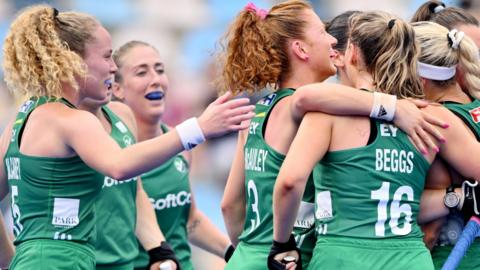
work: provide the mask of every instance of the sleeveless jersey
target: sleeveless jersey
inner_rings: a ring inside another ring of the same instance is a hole
[[[189,166],[185,158],[181,154],[177,154],[159,167],[142,175],[142,180],[143,186],[155,210],[157,221],[167,241],[172,247],[176,255],[180,262],[182,270],[189,270],[193,268],[187,230],[187,224],[189,216],[191,203],[191,194],[189,180]],[[147,267],[149,258],[148,255],[139,243],[138,248],[141,252],[135,261],[135,267]],[[164,133],[168,132],[168,128],[164,125],[160,125]]]
[[[472,131],[475,135],[478,141],[480,141],[480,100],[475,99],[473,102],[466,104],[462,104],[454,102],[443,102],[443,105],[464,121],[464,122]]]
[[[136,203],[137,177],[121,181],[105,176],[101,192],[97,202],[97,240],[95,246],[96,252],[96,261],[97,265],[114,265],[131,262],[137,257],[137,241],[134,233],[136,222]],[[110,136],[123,148],[135,143],[135,138],[125,123],[110,109],[106,106],[102,106],[102,111],[111,125],[111,129]]]
[[[88,166],[77,156],[63,158],[45,157],[25,155],[20,152],[20,143],[24,127],[31,112],[39,106],[48,102],[61,102],[73,107],[67,100],[53,98],[42,97],[38,98],[31,98],[22,105],[14,123],[11,140],[4,158],[4,163],[11,195],[11,205],[14,221],[15,246],[27,241],[38,239],[51,239],[61,241],[72,241],[87,245],[90,249],[94,243],[96,235],[95,226],[96,217],[95,210],[95,202],[101,189],[103,177]]]
[[[275,105],[283,98],[292,95],[295,91],[292,89],[281,89],[267,96],[258,102],[255,109],[256,116],[251,121],[248,137],[244,147],[245,169],[246,211],[245,223],[243,231],[239,238],[242,241],[251,245],[259,245],[270,246],[273,239],[273,211],[272,206],[273,200],[273,190],[278,173],[285,158],[285,156],[272,148],[265,142],[264,135],[269,115]],[[314,219],[313,215],[314,209],[314,191],[313,180],[311,176],[307,183],[293,231],[296,237],[297,244],[302,251],[306,256],[301,257],[310,258],[315,243],[314,226]]]
[[[320,163],[321,177],[315,179],[316,198],[315,213],[317,237],[338,236],[360,239],[394,239],[398,238],[422,241],[423,235],[416,221],[421,197],[424,187],[424,180],[430,165],[426,159],[415,148],[405,133],[393,125],[375,120],[371,120],[372,134],[375,135],[374,126],[377,130],[375,139],[367,146],[344,150],[328,152]]]
[[[475,99],[470,103],[464,104],[449,101],[441,102],[445,107],[451,111],[464,122],[476,137],[477,141],[480,141],[480,101]],[[457,268],[460,270],[475,269],[480,266],[480,261],[476,255],[478,250],[480,250],[480,239],[476,238]],[[449,244],[445,245],[439,244],[432,251],[432,256],[436,269],[441,269],[448,256],[453,248],[453,245]],[[449,222],[455,222],[451,220],[452,218],[451,213],[447,218]],[[442,228],[442,234],[445,230],[448,236],[448,228]],[[440,238],[439,243],[443,239],[441,234]],[[458,213],[454,213],[455,215],[459,215]]]

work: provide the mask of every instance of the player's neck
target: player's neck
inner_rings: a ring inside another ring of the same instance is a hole
[[[157,121],[151,122],[153,121],[147,121],[143,119],[136,118],[138,131],[138,140],[139,142],[160,136],[163,132],[161,128],[161,121]]]
[[[374,90],[373,79],[372,75],[366,72],[358,72],[360,73],[356,74],[355,78],[353,78],[354,88],[361,89],[363,88],[364,89]]]
[[[470,103],[471,101],[467,94],[463,92],[458,84],[453,84],[449,86],[445,87],[439,87],[434,85],[431,83],[425,86],[424,90],[427,101],[428,100],[439,102],[444,101],[451,101],[458,102],[463,104]]]

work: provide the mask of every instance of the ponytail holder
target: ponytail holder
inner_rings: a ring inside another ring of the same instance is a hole
[[[53,12],[53,18],[56,19],[59,13],[59,12],[56,8],[52,8]]]
[[[388,28],[391,29],[392,29],[395,24],[395,20],[397,19],[391,19],[388,23]]]
[[[449,46],[453,49],[458,49],[460,43],[464,37],[464,32],[459,31],[456,29],[452,29],[447,35],[448,43],[449,41]]]
[[[445,9],[445,7],[441,5],[436,6],[433,10],[433,11],[435,14],[438,13],[444,9]]]
[[[438,13],[444,9],[445,9],[445,4],[443,3],[438,4],[434,3],[431,3],[429,6],[430,13],[431,12],[435,14]]]
[[[262,20],[264,20],[268,14],[268,11],[264,9],[260,8],[257,7],[254,3],[250,2],[245,6],[244,10],[248,11],[255,12],[256,15]]]

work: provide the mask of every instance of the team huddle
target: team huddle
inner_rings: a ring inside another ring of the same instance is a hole
[[[477,181],[480,177],[480,127],[480,25],[478,20],[466,11],[434,0],[424,3],[408,22],[384,11],[347,11],[324,24],[307,1],[287,0],[266,10],[249,3],[240,11],[222,39],[223,44],[217,53],[219,74],[216,83],[222,93],[199,117],[191,118],[172,128],[162,122],[169,83],[159,51],[150,44],[133,40],[113,50],[110,34],[93,16],[77,12],[61,12],[47,5],[30,6],[20,12],[11,25],[4,44],[4,76],[10,90],[26,98],[17,115],[5,128],[0,139],[0,152],[5,166],[0,166],[0,200],[9,194],[13,219],[13,244],[0,215],[0,266],[12,269],[194,269],[189,242],[225,259],[227,269],[441,269],[468,220],[480,214],[476,198],[480,193]],[[204,141],[238,131],[238,141],[221,205],[228,236],[223,234],[196,206],[189,182],[190,150]],[[480,241],[475,241],[461,259],[458,269],[480,269]],[[246,98],[231,98],[239,94],[259,92],[268,87],[273,91],[252,106]],[[329,77],[337,75],[338,83],[325,82]]]

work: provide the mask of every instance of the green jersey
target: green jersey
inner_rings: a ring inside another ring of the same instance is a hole
[[[97,212],[97,240],[95,246],[97,266],[116,266],[127,263],[132,263],[137,255],[137,242],[135,234],[136,216],[136,203],[137,177],[121,181],[116,180],[104,175],[104,180],[101,192],[96,204]],[[135,137],[124,122],[113,112],[107,106],[103,106],[102,111],[111,125],[111,129],[110,136],[123,148],[135,143]]]
[[[451,111],[465,123],[475,135],[478,141],[480,141],[480,100],[475,100],[470,103],[464,104],[448,101],[442,102],[445,107]],[[480,260],[477,255],[480,248],[480,240],[477,238],[473,243],[460,263],[458,267],[459,270],[476,269],[480,267]],[[437,242],[437,246],[432,251],[432,256],[436,269],[441,269],[448,256],[453,248],[453,245],[440,243],[439,247]],[[450,234],[448,228],[442,228],[442,233],[445,233],[446,237],[440,236],[440,239],[446,238],[448,243]],[[446,218],[452,219],[451,214]],[[456,213],[454,214],[458,215],[460,214]],[[451,220],[447,221],[451,223]]]
[[[157,221],[166,239],[173,249],[180,263],[182,270],[189,270],[193,269],[193,265],[191,261],[191,253],[187,231],[187,224],[189,217],[191,202],[191,194],[189,180],[189,166],[182,154],[178,154],[167,161],[159,167],[142,175],[142,182],[144,189],[148,195],[156,214]],[[141,245],[137,245],[140,253],[135,262],[135,267],[146,267],[148,264],[149,257]],[[168,132],[167,126],[162,125],[161,127],[164,133]]]
[[[475,135],[478,141],[480,141],[480,100],[475,99],[473,102],[466,104],[462,104],[454,102],[443,102],[443,105],[464,121],[464,122],[471,130]]]
[[[423,235],[416,221],[421,197],[424,187],[424,180],[430,165],[426,159],[415,148],[405,133],[393,125],[381,121],[371,120],[372,131],[370,136],[373,141],[366,146],[345,150],[328,152],[320,163],[320,177],[315,179],[316,199],[316,206],[315,213],[317,237],[337,236],[361,239],[390,239],[415,240],[422,241]]]
[[[21,107],[13,127],[11,140],[4,158],[5,169],[10,189],[11,199],[11,206],[14,222],[15,246],[26,241],[40,239],[49,239],[61,241],[71,241],[83,244],[90,249],[96,238],[95,224],[96,220],[95,209],[95,202],[101,189],[103,177],[88,166],[77,156],[62,158],[45,157],[25,155],[20,152],[20,142],[24,127],[32,111],[39,106],[48,102],[61,102],[71,106],[66,100],[53,98],[42,97],[38,98],[32,98],[24,103]]]
[[[292,95],[294,91],[293,89],[281,89],[276,92],[269,95],[258,102],[255,109],[256,116],[251,121],[248,137],[244,147],[245,171],[246,209],[246,214],[244,228],[239,240],[250,245],[263,245],[269,248],[273,239],[273,214],[272,205],[273,190],[278,173],[285,158],[285,156],[272,148],[265,142],[264,135],[269,114],[277,103],[283,98]],[[297,244],[302,251],[302,256],[307,259],[312,251],[315,243],[314,226],[314,192],[313,181],[311,178],[307,183],[297,218],[295,223],[294,232],[296,236]]]

